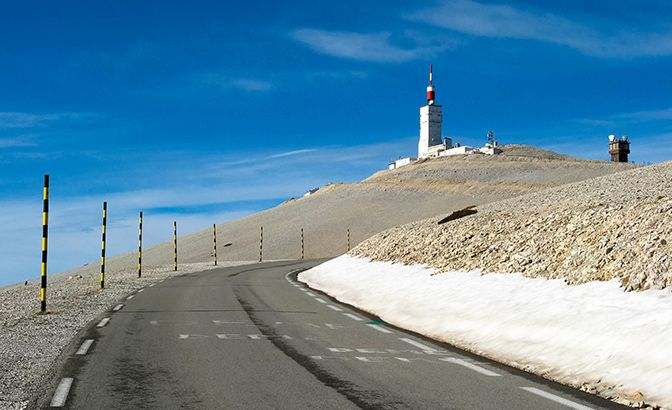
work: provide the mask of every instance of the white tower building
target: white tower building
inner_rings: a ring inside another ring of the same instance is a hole
[[[428,157],[429,147],[442,144],[442,109],[440,105],[435,105],[435,93],[433,85],[432,70],[432,65],[430,65],[429,78],[429,85],[427,88],[427,105],[420,108],[420,131],[418,147],[418,158]]]

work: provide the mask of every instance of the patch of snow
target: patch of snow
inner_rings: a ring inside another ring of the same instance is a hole
[[[344,255],[300,274],[299,279],[341,301],[372,313],[389,323],[576,387],[589,386],[604,395],[617,394],[622,397],[631,397],[641,391],[647,403],[672,408],[672,293],[668,290],[649,290],[641,292],[624,292],[617,281],[597,282],[568,286],[560,279],[528,278],[520,274],[492,274],[482,275],[478,272],[451,272],[435,275],[433,270],[422,265],[407,265],[375,261]]]

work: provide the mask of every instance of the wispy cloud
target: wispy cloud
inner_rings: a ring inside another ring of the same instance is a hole
[[[580,118],[573,121],[590,126],[597,126],[610,127],[617,126],[620,124],[632,124],[637,123],[641,124],[648,123],[657,123],[662,121],[666,122],[672,120],[672,107],[668,108],[616,113],[600,118]]]
[[[6,148],[27,147],[34,146],[35,144],[30,137],[13,137],[11,138],[0,138],[0,149]]]
[[[394,44],[392,34],[388,32],[368,33],[363,33],[343,31],[331,31],[308,28],[292,31],[291,37],[295,40],[306,45],[317,52],[337,57],[366,61],[381,62],[402,62],[420,58],[447,48],[448,44],[429,46],[420,46],[415,44],[411,47],[404,47]]]
[[[253,92],[264,92],[273,89],[275,85],[270,81],[262,79],[243,77],[238,77],[226,74],[222,74],[213,72],[206,72],[204,73],[199,73],[194,76],[196,83],[201,86],[212,86],[221,89],[236,89]]]
[[[42,125],[46,123],[60,119],[62,114],[39,114],[20,112],[0,112],[0,128],[29,128]]]
[[[294,150],[271,155],[266,158],[268,159],[282,158],[284,157],[293,156],[317,151],[317,149],[302,149],[298,150]]]
[[[672,120],[672,107],[663,109],[655,110],[650,110],[622,113],[615,116],[617,118],[629,119],[644,122],[649,121],[653,121]]]
[[[89,113],[63,112],[59,113],[39,113],[17,112],[0,112],[0,129],[19,129],[32,128],[46,126],[51,123],[64,120],[80,120],[95,117],[97,114]]]
[[[590,56],[617,58],[629,58],[645,56],[664,56],[672,54],[672,31],[660,32],[636,32],[630,27],[620,30],[621,22],[610,25],[619,29],[600,30],[576,21],[550,13],[525,11],[506,4],[488,4],[467,0],[446,0],[436,6],[423,9],[405,16],[411,20],[419,21],[455,31],[475,36],[521,39],[541,41],[570,47]]]

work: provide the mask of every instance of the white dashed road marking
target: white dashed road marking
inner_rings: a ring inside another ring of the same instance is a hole
[[[492,371],[479,366],[459,358],[441,358],[442,361],[457,364],[487,376],[501,376],[501,375]]]
[[[127,297],[126,300],[130,300],[134,298],[135,295],[131,295]]]
[[[156,285],[153,283],[149,285],[149,287],[153,287]]]
[[[304,292],[307,292],[307,290],[302,288],[300,290]]]
[[[400,340],[419,348],[426,352],[437,352],[437,350],[431,347],[415,341],[411,339],[407,338],[399,338]]]
[[[100,328],[106,326],[110,319],[111,318],[103,318],[96,326]]]
[[[394,333],[386,328],[376,324],[367,324],[367,325],[376,330],[380,332],[389,334]]]
[[[113,311],[118,311],[123,308],[124,305],[123,304],[120,304],[116,305],[113,309]]]
[[[81,345],[78,350],[77,349],[76,355],[85,355],[88,351],[90,347],[94,341],[93,339],[86,339]]]
[[[311,292],[307,292],[306,294],[312,297],[313,297],[317,296],[315,294]]]
[[[144,291],[144,288],[140,289],[136,292],[139,293],[140,293]]]
[[[55,392],[49,407],[63,407],[66,401],[71,387],[73,382],[73,378],[63,378],[60,382]]]
[[[361,321],[362,321],[365,320],[360,317],[350,313],[344,313],[344,315],[354,320]]]
[[[342,308],[341,310],[340,308],[330,304],[329,304],[326,306],[335,311],[342,312]]]
[[[521,389],[555,402],[566,406],[573,409],[580,410],[589,410],[592,408],[574,402],[555,395],[533,387],[521,387]]]
[[[314,299],[320,303],[326,304],[327,302],[325,300],[318,298],[316,298]]]

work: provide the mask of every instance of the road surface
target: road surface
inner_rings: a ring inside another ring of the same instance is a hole
[[[114,306],[85,332],[68,353],[49,393],[38,401],[40,407],[58,406],[74,409],[226,409],[235,408],[264,409],[352,409],[356,408],[375,409],[553,409],[624,408],[613,403],[466,353],[390,326],[349,306],[345,306],[296,281],[296,271],[316,265],[317,261],[267,263],[218,269],[174,277],[141,290]]]

